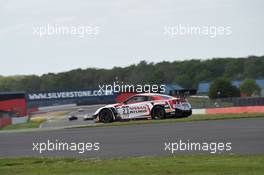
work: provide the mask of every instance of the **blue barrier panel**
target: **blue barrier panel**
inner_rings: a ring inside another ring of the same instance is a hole
[[[83,90],[65,91],[45,92],[36,92],[28,93],[26,94],[27,106],[30,108],[34,107],[49,106],[57,105],[72,104],[74,103],[78,105],[102,104],[112,103],[116,103],[115,102],[117,95],[118,94],[107,91],[109,92],[103,92],[96,90],[91,89],[93,90],[88,89],[90,90]]]

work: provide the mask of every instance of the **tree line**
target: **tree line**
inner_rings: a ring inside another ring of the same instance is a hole
[[[255,79],[260,78],[264,78],[264,56],[251,56],[244,58],[216,58],[204,60],[196,60],[174,61],[172,62],[164,61],[156,63],[144,61],[141,61],[137,64],[130,65],[125,67],[114,67],[110,69],[89,68],[85,69],[77,69],[65,72],[57,73],[49,73],[39,76],[35,75],[13,76],[0,76],[0,91],[44,91],[67,90],[97,88],[99,84],[107,84],[117,80],[125,83],[134,84],[168,84],[173,83],[178,84],[185,88],[196,88],[199,82],[213,81],[214,80],[221,77],[230,80],[242,80],[248,78]]]
[[[209,89],[208,95],[211,99],[224,98],[232,97],[249,96],[260,96],[261,94],[261,89],[254,79],[246,79],[241,83],[239,87],[237,87],[231,83],[228,79],[224,78],[220,77],[222,78],[218,78],[213,81],[212,82]]]

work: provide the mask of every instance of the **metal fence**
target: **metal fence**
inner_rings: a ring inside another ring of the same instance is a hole
[[[249,106],[259,106],[263,105],[264,107],[264,97],[237,97],[233,98],[222,98],[213,100],[207,99],[203,99],[195,100],[193,99],[189,100],[192,105],[193,108],[195,109],[210,108],[229,107]]]
[[[227,98],[221,99],[221,103],[222,102],[232,103],[234,107],[235,106],[257,106],[264,105],[264,97],[238,97],[240,98],[236,97],[238,98]]]

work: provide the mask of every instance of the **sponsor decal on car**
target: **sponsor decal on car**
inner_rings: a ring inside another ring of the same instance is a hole
[[[129,108],[131,114],[132,113],[144,113],[148,112],[148,108],[145,106],[132,106]]]

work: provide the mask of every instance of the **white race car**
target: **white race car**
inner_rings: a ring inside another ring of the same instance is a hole
[[[131,97],[122,103],[107,105],[98,109],[93,116],[94,118],[98,118],[100,122],[107,123],[119,120],[138,119],[146,118],[159,119],[163,119],[169,117],[189,117],[192,113],[192,109],[190,103],[186,99],[182,98],[178,98],[167,95],[151,93],[141,93],[143,94],[138,94]]]

